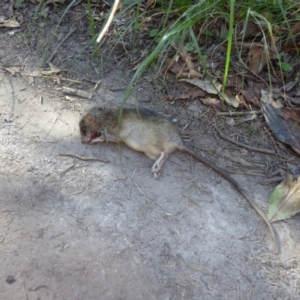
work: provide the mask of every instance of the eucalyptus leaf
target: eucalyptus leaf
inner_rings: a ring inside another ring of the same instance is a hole
[[[268,219],[272,222],[289,218],[300,212],[300,177],[294,180],[291,174],[288,174],[285,180],[280,183],[274,190],[270,196],[269,200]]]

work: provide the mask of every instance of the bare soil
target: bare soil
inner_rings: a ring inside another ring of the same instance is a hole
[[[83,81],[79,87],[93,93],[94,83],[101,79],[101,84],[90,100],[73,97],[69,100],[60,91],[61,86],[71,85],[71,82],[24,75],[38,69],[42,53],[26,47],[26,36],[10,36],[3,32],[0,36],[0,217],[0,299],[16,299],[104,299],[108,300],[129,299],[133,300],[142,299],[299,299],[300,279],[300,217],[274,224],[280,244],[280,255],[271,253],[272,244],[267,227],[245,200],[222,178],[206,167],[184,154],[178,153],[171,156],[159,180],[154,180],[150,173],[151,161],[144,155],[127,148],[108,144],[98,145],[80,144],[78,122],[89,107],[96,105],[117,105],[123,101],[124,91],[112,91],[111,87],[125,87],[132,71],[112,62],[99,76],[88,60],[80,59],[74,79]],[[274,164],[276,157],[254,153],[225,142],[218,137],[210,124],[213,113],[197,101],[168,103],[162,100],[163,89],[152,85],[145,76],[137,87],[136,98],[129,99],[132,104],[137,98],[142,105],[164,113],[177,123],[185,138],[221,167],[254,175],[233,174],[263,210],[267,212],[268,198],[274,186],[259,185],[265,177],[268,164]],[[250,135],[241,127],[245,139],[259,141],[261,146],[274,145],[262,119],[256,121],[255,131]],[[71,157],[59,156],[63,153],[71,153],[82,156],[106,159],[107,163],[82,161]],[[253,168],[241,168],[227,157],[240,157],[253,164]],[[58,53],[63,53],[80,41],[81,35],[75,35]],[[23,72],[12,75],[6,68],[16,66]],[[221,127],[229,136],[231,131]],[[218,125],[226,124],[223,118]]]

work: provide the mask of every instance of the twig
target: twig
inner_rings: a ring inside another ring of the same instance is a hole
[[[62,44],[78,29],[76,28],[71,28],[69,32],[59,43],[48,59],[47,62],[48,63],[50,63],[53,58]]]
[[[265,176],[265,174],[261,173],[254,173],[244,172],[236,170],[231,171],[231,170],[226,169],[227,172],[233,174],[241,174],[245,176],[254,176],[256,177],[261,176]]]
[[[106,163],[110,161],[104,159],[91,157],[83,157],[75,154],[67,153],[60,153],[59,156],[63,156],[72,157],[85,161],[97,161],[104,162]]]
[[[274,177],[272,178],[266,179],[260,182],[260,184],[265,185],[269,185],[267,184],[281,182],[287,177],[285,176],[276,176],[278,177]],[[293,180],[294,180],[300,176],[300,174],[296,175],[293,175]]]
[[[41,286],[33,287],[28,288],[28,291],[35,291],[42,288],[46,288],[49,286],[43,285],[39,285]]]
[[[64,94],[67,94],[77,96],[88,99],[92,99],[90,98],[94,95],[91,93],[89,93],[83,90],[76,89],[64,86],[65,87],[61,87],[63,88],[61,89]]]
[[[84,217],[79,217],[72,214],[69,214],[72,216],[77,219],[84,219]]]
[[[126,87],[121,87],[117,88],[116,86],[116,88],[112,87],[109,87],[107,86],[108,89],[114,92],[117,91],[122,91],[126,89]]]
[[[75,167],[74,165],[73,165],[69,167],[65,170],[58,174],[61,175],[67,172]]]
[[[112,10],[108,19],[104,27],[99,35],[97,39],[97,43],[101,43],[99,42],[101,41],[103,37],[106,33],[112,21],[116,11],[119,4],[119,0],[115,0],[114,4],[112,8]]]
[[[257,111],[253,111],[243,112],[231,112],[233,111],[225,112],[217,112],[216,114],[219,116],[227,116],[242,115],[260,114],[263,112],[260,110]]]
[[[25,283],[23,281],[23,289],[24,299],[27,300],[28,300],[26,293],[25,287]]]
[[[272,183],[275,183],[283,181],[286,178],[282,176],[278,176],[276,177],[272,177],[274,178],[267,179],[260,181],[260,184],[264,185],[268,185]]]
[[[221,138],[239,146],[246,148],[246,149],[258,152],[274,155],[276,154],[275,151],[261,148],[254,147],[246,145],[242,143],[236,141],[224,135],[217,127],[213,125],[216,130],[220,136]]]
[[[11,149],[1,142],[1,143],[5,148],[14,153],[17,154],[17,152]]]

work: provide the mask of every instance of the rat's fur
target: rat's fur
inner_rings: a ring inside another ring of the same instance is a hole
[[[94,107],[81,119],[80,124],[81,140],[83,143],[114,142],[116,143],[123,142],[132,149],[145,153],[150,158],[155,161],[151,170],[155,178],[158,178],[159,173],[169,154],[177,150],[186,152],[202,163],[213,169],[220,174],[234,186],[246,199],[263,219],[269,228],[274,242],[277,248],[274,231],[270,223],[265,216],[233,177],[224,170],[220,168],[199,154],[187,147],[183,142],[179,133],[178,129],[175,124],[153,111],[142,108],[107,109]]]

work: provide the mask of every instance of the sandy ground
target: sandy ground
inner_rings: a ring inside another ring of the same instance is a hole
[[[144,155],[122,146],[121,153],[115,145],[86,145],[80,143],[78,124],[81,117],[89,107],[99,104],[111,105],[122,102],[122,92],[112,92],[105,87],[116,82],[117,73],[112,72],[104,78],[93,100],[76,99],[68,101],[58,92],[58,86],[42,80],[34,82],[31,77],[9,74],[4,67],[11,50],[6,44],[12,40],[3,38],[0,42],[0,60],[2,64],[0,72],[0,183],[1,204],[0,213],[0,298],[5,300],[20,299],[36,300],[61,299],[104,299],[108,300],[165,299],[298,299],[300,284],[300,254],[299,240],[300,218],[296,215],[291,221],[274,223],[281,246],[280,255],[271,254],[272,243],[266,226],[249,205],[227,182],[212,171],[182,153],[171,155],[159,180],[154,180],[150,173],[151,161]],[[245,188],[265,212],[272,187],[258,185],[260,178],[238,175],[233,175]],[[75,158],[60,156],[61,152],[107,159],[107,163],[82,161]],[[204,128],[195,131],[194,140],[205,143],[208,131]],[[22,63],[26,58],[15,54],[8,60],[12,64]],[[229,145],[214,137],[216,149]],[[191,117],[193,103],[186,105]],[[236,155],[242,151],[236,147],[231,154]],[[185,112],[181,112],[177,118],[184,116]]]

